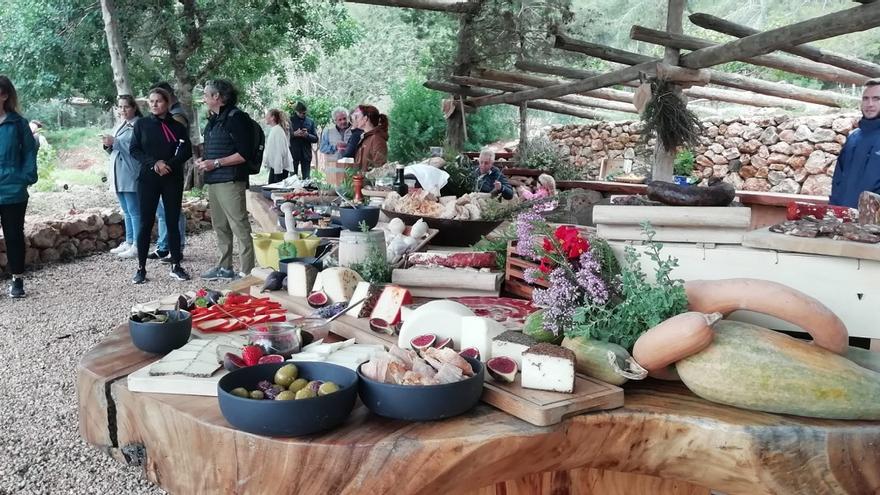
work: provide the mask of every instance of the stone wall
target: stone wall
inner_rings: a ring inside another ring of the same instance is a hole
[[[857,126],[859,116],[850,114],[833,116],[745,118],[705,121],[700,144],[694,151],[696,161],[694,175],[698,174],[705,178],[718,177],[743,190],[826,195],[830,194],[832,177],[839,152],[849,132]],[[550,128],[549,138],[561,145],[576,165],[584,169],[588,178],[597,178],[602,161],[607,158],[634,158],[650,164],[653,151],[653,139],[646,144],[641,143],[641,122],[602,122],[587,126],[569,125]]]
[[[91,210],[35,222],[27,222],[25,226],[26,248],[26,265],[32,268],[42,264],[72,259],[106,251],[119,245],[125,239],[124,217],[118,209],[109,208]],[[211,227],[208,201],[195,199],[183,202],[183,211],[187,218],[187,232],[197,232]],[[0,235],[0,274],[4,271],[8,262],[5,240]]]

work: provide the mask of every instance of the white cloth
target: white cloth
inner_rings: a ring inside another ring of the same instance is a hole
[[[425,163],[416,163],[405,167],[404,173],[414,175],[423,189],[428,192],[440,198],[440,191],[447,183],[450,176],[447,172],[432,166]]]
[[[285,170],[292,172],[296,171],[293,164],[293,158],[288,144],[289,138],[283,128],[279,125],[273,125],[266,140],[262,166],[268,168],[277,174]]]

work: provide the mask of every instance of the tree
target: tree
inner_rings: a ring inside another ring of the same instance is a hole
[[[124,43],[120,36],[115,7],[113,0],[101,0],[101,7],[106,39],[108,47],[113,77],[117,92],[117,96],[125,94],[131,95],[132,91],[127,68]]]

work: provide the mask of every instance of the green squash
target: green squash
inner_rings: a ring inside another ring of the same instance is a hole
[[[535,339],[538,343],[551,343],[555,345],[559,345],[565,336],[561,335],[557,336],[543,328],[543,321],[544,310],[542,309],[529,315],[525,321],[522,332],[526,335],[528,335]]]
[[[609,362],[607,355],[609,351],[615,354],[619,368],[624,368],[626,362],[631,356],[624,348],[616,344],[580,337],[565,337],[561,345],[574,352],[576,359],[576,371],[614,385],[622,385],[629,380],[616,371]]]

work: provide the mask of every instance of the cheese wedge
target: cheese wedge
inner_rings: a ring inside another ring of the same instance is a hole
[[[328,297],[332,303],[346,302],[351,300],[358,283],[363,281],[363,278],[356,272],[348,268],[336,267],[326,269],[319,273],[312,289],[314,291],[323,291]]]
[[[287,276],[288,294],[297,297],[306,297],[311,293],[317,277],[318,273],[317,269],[313,266],[302,263],[288,263],[287,268]]]
[[[522,369],[522,354],[530,347],[538,343],[534,338],[517,331],[506,331],[492,339],[491,348],[491,357],[507,357],[515,361],[519,369]]]
[[[565,348],[547,343],[541,343],[527,349],[522,355],[522,387],[534,389],[568,393],[573,393],[575,380],[575,366],[576,358],[574,352]]]
[[[412,297],[407,289],[397,286],[390,285],[385,287],[370,315],[371,319],[377,318],[383,320],[389,324],[394,325],[401,321],[401,311],[403,306],[412,302]]]

